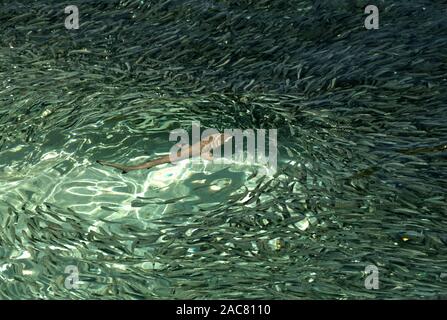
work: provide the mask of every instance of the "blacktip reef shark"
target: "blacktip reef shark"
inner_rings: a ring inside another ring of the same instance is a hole
[[[216,133],[206,137],[191,146],[179,146],[181,149],[177,151],[177,157],[175,157],[176,161],[200,156],[206,160],[212,160],[213,158],[211,152],[214,149],[220,148],[225,143],[232,139],[233,136],[225,133]],[[171,154],[147,162],[131,166],[109,162],[101,160],[97,160],[96,162],[102,165],[112,167],[121,170],[123,174],[135,170],[149,169],[162,164],[171,163],[173,158]],[[187,151],[182,152],[185,147]]]

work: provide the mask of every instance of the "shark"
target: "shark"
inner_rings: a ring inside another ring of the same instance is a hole
[[[150,161],[135,165],[127,165],[100,160],[96,160],[96,162],[104,166],[112,167],[120,170],[124,174],[136,170],[149,169],[163,164],[172,163],[174,158],[176,162],[178,161],[190,158],[199,157],[199,156],[206,160],[213,160],[212,151],[220,147],[227,142],[231,140],[233,136],[225,133],[216,133],[203,138],[198,142],[190,146],[186,145],[181,146],[177,145],[180,149],[176,154],[174,153],[151,160]]]

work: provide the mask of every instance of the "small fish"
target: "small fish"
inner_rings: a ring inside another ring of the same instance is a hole
[[[442,144],[440,145],[433,146],[427,147],[422,147],[410,149],[402,150],[398,151],[404,154],[411,155],[423,153],[438,152],[442,151],[447,150],[447,144]]]
[[[232,139],[232,135],[218,133],[209,136],[205,138],[193,145],[188,147],[186,151],[186,155],[182,155],[181,150],[177,151],[177,159],[180,160],[200,156],[204,159],[208,160],[212,160],[211,150],[218,148],[231,139]],[[113,163],[101,160],[97,160],[96,162],[102,165],[112,167],[121,170],[123,174],[134,170],[149,169],[162,164],[171,163],[171,155],[167,155],[144,163],[132,166],[125,166],[127,165]]]

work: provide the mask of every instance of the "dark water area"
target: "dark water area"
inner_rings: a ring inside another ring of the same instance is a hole
[[[79,29],[66,29],[65,1],[0,1],[0,299],[8,299],[356,299],[435,299],[447,293],[447,4],[443,1],[228,1],[133,1],[75,1],[79,12]],[[278,171],[270,174],[258,166],[236,163],[222,169],[209,164],[168,166],[125,174],[97,164],[96,159],[124,162],[145,160],[170,151],[169,132],[181,128],[190,131],[192,121],[199,121],[204,128],[278,129]],[[379,29],[366,30],[364,8],[371,3],[379,8]],[[368,287],[373,275],[379,287]]]

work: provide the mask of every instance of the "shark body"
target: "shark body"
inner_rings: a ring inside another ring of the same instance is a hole
[[[186,152],[182,152],[182,150],[178,150],[175,158],[177,162],[178,161],[189,158],[191,158],[200,156],[204,159],[208,160],[212,160],[212,150],[219,148],[233,137],[231,135],[218,133],[206,137],[200,141],[190,146],[181,147],[186,148]],[[172,154],[170,154],[150,161],[135,165],[129,166],[122,164],[114,163],[101,160],[95,161],[100,164],[105,166],[109,166],[120,170],[124,173],[135,170],[149,169],[162,164],[171,163],[173,158],[174,158]]]

